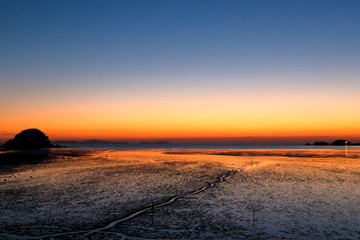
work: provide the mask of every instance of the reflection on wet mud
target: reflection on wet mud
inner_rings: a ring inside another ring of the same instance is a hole
[[[308,158],[337,158],[341,157],[352,158],[360,158],[359,150],[355,149],[349,150],[346,148],[342,149],[335,149],[330,150],[326,149],[296,150],[224,150],[226,151],[220,150],[180,150],[164,151],[164,154],[176,154],[180,155],[185,154],[200,154],[217,155],[240,156],[250,157],[253,156],[274,156],[285,157]]]
[[[40,164],[49,163],[53,160],[59,159],[67,157],[76,157],[83,156],[91,154],[97,150],[76,150],[60,149],[62,150],[56,149],[33,149],[31,150],[6,150],[0,151],[0,171],[12,171],[15,167],[19,167],[29,165],[36,165]]]
[[[6,151],[0,152],[0,168],[2,168],[18,166],[26,164],[29,165],[35,165],[41,163],[50,159],[50,150],[46,149],[43,149],[39,150],[26,150]]]

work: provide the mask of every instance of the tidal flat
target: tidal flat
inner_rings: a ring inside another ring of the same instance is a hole
[[[33,151],[0,151],[0,239],[360,239],[360,149],[345,149],[276,150],[124,150],[60,149]]]

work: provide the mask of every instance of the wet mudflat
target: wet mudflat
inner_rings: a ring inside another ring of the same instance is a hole
[[[21,160],[21,164],[2,164],[0,172],[1,209],[0,224],[0,239],[67,239],[71,238],[88,239],[118,239],[127,238],[142,239],[175,239],[179,238],[194,239],[360,239],[360,150],[174,150],[80,150],[58,149],[46,153],[46,157],[35,164],[25,164],[27,154],[0,156],[0,160],[12,158],[17,161]]]

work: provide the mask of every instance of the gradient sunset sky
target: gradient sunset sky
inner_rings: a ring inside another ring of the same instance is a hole
[[[39,128],[52,139],[119,139],[218,137],[312,137],[315,141],[325,135],[330,138],[345,137],[353,141],[360,139],[360,1],[295,1],[156,1],[152,0],[106,1],[36,1],[0,0],[0,141],[4,141],[25,128]]]

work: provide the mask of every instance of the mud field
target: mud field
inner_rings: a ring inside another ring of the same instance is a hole
[[[29,152],[0,152],[0,239],[165,239],[360,239],[360,150],[339,149],[335,150],[89,150],[57,149],[57,150]]]

